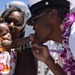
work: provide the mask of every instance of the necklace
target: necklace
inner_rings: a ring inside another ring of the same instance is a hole
[[[63,41],[62,42],[63,45],[61,46],[65,49],[64,50],[61,55],[61,58],[62,56],[65,60],[66,58],[66,61],[63,66],[63,69],[66,74],[67,72],[67,75],[75,75],[75,60],[73,56],[69,47],[69,38],[71,31],[71,27],[72,25],[75,21],[75,12],[74,12],[71,14],[67,13],[64,23],[64,29],[62,37]]]

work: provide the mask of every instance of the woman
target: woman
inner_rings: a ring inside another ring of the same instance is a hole
[[[70,7],[70,3],[66,0],[36,0],[38,1],[33,0],[33,2],[30,0],[29,1],[29,7],[32,14],[32,15],[27,22],[29,24],[35,26],[33,27],[35,31],[35,38],[38,40],[39,44],[35,43],[33,45],[33,53],[35,56],[36,57],[48,65],[49,68],[53,71],[54,75],[75,75],[75,61],[72,54],[73,52],[71,54],[71,51],[74,51],[75,53],[74,48],[75,50],[74,42],[75,44],[74,40],[75,42],[75,13],[73,13],[70,17],[69,11]],[[61,58],[62,56],[65,60],[66,58],[66,61],[63,66],[63,70],[62,69],[58,64],[58,63],[54,61],[54,60],[51,56],[50,54],[49,56],[48,47],[41,44],[45,42],[49,40],[52,40],[59,43],[63,43],[63,46],[64,50],[61,55]],[[35,40],[33,37],[33,42],[35,42]],[[63,32],[63,27],[64,27],[64,31]],[[64,69],[65,72],[63,72]],[[67,13],[67,17],[66,15]],[[63,22],[64,20],[64,24]],[[71,27],[72,25],[72,29]],[[62,34],[63,33],[63,36]]]
[[[24,37],[25,31],[24,29],[25,27],[24,19],[25,17],[24,13],[18,8],[16,7],[12,7],[8,9],[3,12],[2,16],[9,25],[9,30],[10,28],[11,35],[13,39],[16,39],[20,37]],[[36,75],[37,73],[37,65],[36,60],[33,55],[31,51],[31,48],[25,48],[25,45],[19,48],[20,50],[19,52],[18,50],[17,61],[15,73],[15,75]]]

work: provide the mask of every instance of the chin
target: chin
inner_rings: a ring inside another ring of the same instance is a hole
[[[40,37],[36,36],[37,41],[41,44],[42,44],[48,41],[47,39]]]
[[[40,40],[38,38],[39,43],[42,44],[48,41],[49,40],[42,40],[44,39]]]

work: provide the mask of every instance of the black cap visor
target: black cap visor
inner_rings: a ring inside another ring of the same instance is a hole
[[[64,0],[46,0],[44,1],[45,0],[41,1],[35,4],[30,7],[29,8],[32,15],[31,16],[27,21],[27,24],[31,26],[35,25],[34,24],[32,20],[32,18],[33,18],[38,15],[38,14],[42,9],[50,7],[64,7],[70,9],[70,3],[68,1]]]

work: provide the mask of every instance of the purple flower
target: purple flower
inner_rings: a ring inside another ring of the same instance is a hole
[[[63,41],[62,40],[63,46],[61,46],[65,49],[64,50],[61,54],[60,56],[64,58],[65,60],[66,58],[66,62],[63,66],[64,73],[65,71],[67,73],[69,70],[71,73],[71,75],[75,75],[75,59],[74,59],[69,47],[68,42],[69,42],[69,38],[71,30],[71,27],[72,25],[75,21],[75,12],[74,12],[71,14],[67,13],[66,16],[65,20],[64,21],[64,29],[62,37]]]

